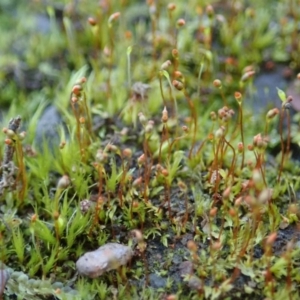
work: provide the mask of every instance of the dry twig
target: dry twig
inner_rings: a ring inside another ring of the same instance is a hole
[[[6,131],[7,135],[12,142],[10,143],[5,143],[4,156],[1,166],[2,173],[0,183],[0,196],[2,196],[7,188],[12,188],[15,184],[15,180],[14,176],[16,172],[17,168],[14,163],[13,161],[13,157],[15,150],[15,141],[16,143],[15,136],[20,126],[21,121],[21,117],[17,116],[16,118],[12,118],[9,122],[8,127]]]

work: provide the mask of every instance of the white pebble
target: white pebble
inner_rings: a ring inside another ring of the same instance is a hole
[[[95,278],[101,276],[105,272],[111,270],[116,269],[123,265],[126,265],[133,256],[133,252],[130,247],[115,243],[109,243],[102,246],[94,251],[88,252],[81,256],[76,263],[76,267],[79,273],[87,276],[91,278]]]

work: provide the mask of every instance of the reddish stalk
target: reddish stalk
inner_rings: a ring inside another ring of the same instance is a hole
[[[161,155],[163,143],[168,140],[169,136],[168,131],[168,127],[166,122],[164,122],[163,125],[161,140],[159,149],[158,162],[160,165],[161,161]]]
[[[171,151],[174,145],[180,140],[186,137],[184,136],[180,136],[176,138],[170,143],[170,144],[168,152],[168,157],[170,160],[171,156]]]
[[[235,213],[233,217],[234,224],[233,225],[233,232],[234,248],[235,249],[234,253],[236,253],[238,244],[238,239],[237,241],[239,230],[240,224],[239,215],[238,217],[238,213],[234,208],[230,209],[235,212]],[[233,256],[233,253],[232,254]]]
[[[99,181],[98,196],[97,203],[95,209],[93,221],[92,225],[90,228],[88,235],[91,236],[93,228],[96,226],[99,221],[99,214],[101,206],[103,202],[102,196],[103,180],[102,165],[99,164],[96,166],[98,173],[99,178],[98,183]]]
[[[280,168],[277,182],[281,181],[280,180],[284,165],[285,158],[288,154],[290,150],[291,133],[290,124],[290,115],[289,110],[291,106],[291,103],[293,99],[290,95],[286,99],[286,100],[282,105],[280,116],[279,133],[280,131],[281,147],[282,152]],[[286,110],[287,116],[287,121],[288,133],[287,140],[286,153],[284,148],[283,131],[283,126],[284,114]]]
[[[272,265],[272,247],[277,237],[277,233],[276,232],[272,232],[267,238],[265,244],[265,255],[267,266],[266,270],[265,279],[266,286],[270,291],[271,295],[271,299],[274,299],[275,293],[274,279],[273,276],[271,269]]]
[[[255,151],[254,150],[254,154],[256,158],[256,164],[255,168],[259,169],[262,175],[262,177],[265,187],[267,187],[267,183],[266,182],[264,170],[263,166],[264,158],[263,154],[260,154]]]
[[[291,295],[292,283],[292,251],[294,247],[294,241],[289,241],[291,242],[288,242],[286,249],[287,247],[287,249],[284,255],[285,258],[287,262],[287,268],[286,283],[286,287],[288,291],[289,295],[289,299],[291,300],[292,299]]]
[[[165,181],[165,186],[164,184],[165,192],[165,196],[164,203],[168,203],[168,212],[169,218],[171,221],[171,210],[170,195],[170,186],[167,181],[168,180],[166,176]]]
[[[143,145],[146,163],[144,165],[144,201],[147,202],[148,202],[148,197],[147,192],[148,194],[148,188],[150,180],[151,174],[151,170],[153,163],[153,158],[149,149],[148,142],[149,141],[145,138]],[[150,162],[149,160],[150,158]]]
[[[241,141],[243,145],[245,144],[244,141],[243,122],[243,117],[242,100],[242,94],[239,92],[235,92],[234,94],[235,98],[238,103],[239,109],[239,124],[241,136]],[[244,168],[245,152],[244,148],[243,148],[242,152],[242,156],[241,171]]]
[[[204,140],[199,147],[196,153],[196,155],[199,155],[204,146],[208,139],[208,138]]]
[[[219,160],[218,155],[219,157],[219,152],[221,149],[221,145],[224,143],[222,142],[224,141],[220,140],[217,146],[216,152],[215,155],[215,159],[213,164],[212,171],[215,174],[213,175],[217,178],[214,181],[214,195],[218,193],[217,192],[219,187],[220,182],[219,167]],[[211,179],[210,180],[211,182]]]
[[[232,176],[232,179],[234,179],[234,170],[236,158],[236,154],[235,150],[231,144],[224,138],[224,141],[227,145],[228,146],[230,147],[233,153],[233,156],[231,165],[230,169],[228,173],[228,177],[226,178],[229,178],[229,176]]]
[[[243,112],[242,107],[243,106],[239,105],[239,112],[240,120],[239,125],[240,123],[241,139],[244,146],[244,140],[243,123]],[[241,170],[244,168],[245,154],[245,150],[243,149],[242,153],[242,157]]]

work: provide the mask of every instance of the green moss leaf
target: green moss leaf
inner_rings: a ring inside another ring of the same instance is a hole
[[[279,97],[282,102],[285,102],[286,100],[286,96],[285,92],[278,88],[277,87],[277,92]]]

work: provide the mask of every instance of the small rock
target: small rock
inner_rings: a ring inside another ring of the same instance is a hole
[[[163,288],[165,287],[167,282],[166,278],[164,278],[160,276],[155,273],[151,273],[149,276],[149,282],[151,287],[156,288]]]
[[[42,150],[43,143],[45,140],[50,147],[51,148],[58,147],[59,145],[59,129],[62,124],[62,118],[59,112],[56,108],[55,106],[48,106],[44,111],[39,120],[37,124],[36,131],[35,140],[39,149]]]
[[[76,267],[79,273],[87,276],[91,278],[95,278],[100,276],[107,271],[111,270],[116,269],[123,265],[126,265],[133,255],[133,251],[130,247],[115,243],[109,243],[102,246],[94,251],[88,252],[81,256],[76,263]]]
[[[202,289],[203,285],[201,280],[197,277],[194,275],[190,276],[187,282],[188,285],[191,289],[198,290]]]
[[[6,269],[2,268],[0,270],[0,298],[2,294],[3,295],[6,284],[9,278],[9,273]]]
[[[183,277],[191,275],[194,273],[194,268],[193,263],[187,260],[185,261],[183,261],[179,266],[179,272],[181,277]]]
[[[177,265],[181,263],[182,261],[182,257],[179,255],[175,254],[172,260],[173,264]]]
[[[189,240],[193,240],[193,235],[189,233],[185,234],[182,236],[181,242],[180,240],[181,244],[183,244],[185,246]]]
[[[184,277],[188,275],[192,275],[193,273],[193,263],[189,261],[186,261],[182,262],[179,266],[179,272],[181,277]]]

